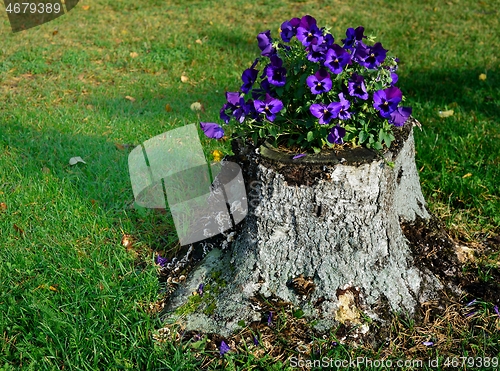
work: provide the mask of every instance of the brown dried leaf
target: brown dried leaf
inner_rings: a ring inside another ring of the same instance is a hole
[[[125,96],[125,100],[126,99],[132,102],[135,102],[136,100],[134,97],[130,96]]]
[[[185,83],[188,82],[189,78],[187,76],[183,75],[181,75],[181,82]]]
[[[136,52],[131,52],[130,55],[131,58],[135,58],[138,57],[139,54]]]
[[[3,211],[7,210],[7,206],[6,203],[2,202],[0,204],[0,211]]]
[[[122,246],[126,248],[126,249],[130,249],[133,247],[134,241],[134,240],[133,236],[126,234],[125,233],[122,237],[121,242]]]
[[[166,104],[165,106],[165,110],[168,112],[171,112],[172,110],[172,108],[170,104]]]
[[[125,146],[119,143],[114,143],[114,144],[116,148],[116,149],[121,150],[125,150]]]
[[[82,8],[84,10],[89,10],[90,6],[88,5],[83,5]]]
[[[203,44],[202,40],[198,39],[197,38],[196,43],[202,45]]]

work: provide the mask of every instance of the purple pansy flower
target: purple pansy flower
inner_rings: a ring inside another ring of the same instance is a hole
[[[234,108],[236,108],[233,112],[233,116],[242,124],[246,117],[256,118],[258,116],[257,112],[256,112],[253,104],[253,100],[248,100],[248,102],[245,102],[243,97],[241,97],[240,100],[239,104]]]
[[[256,59],[250,68],[245,70],[243,73],[241,79],[242,77],[243,84],[240,89],[245,94],[249,92],[257,78],[258,74],[258,70],[255,67],[258,61],[258,59]]]
[[[254,103],[255,110],[259,113],[264,113],[269,121],[274,121],[277,113],[283,109],[283,103],[278,99],[273,98],[268,94],[266,94],[266,98],[264,101],[260,100],[255,100]]]
[[[232,114],[240,107],[242,99],[241,94],[238,92],[226,92],[226,99],[227,103],[223,105],[223,106],[220,111],[220,117],[227,125],[232,117],[228,115],[228,111]]]
[[[352,51],[352,60],[363,66],[364,66],[364,61],[368,56],[369,47],[365,45],[362,41],[358,41],[360,42],[357,42],[353,50]]]
[[[158,254],[156,257],[156,262],[160,267],[164,267],[168,262],[168,258],[162,256]]]
[[[282,68],[283,62],[277,55],[273,55],[275,56],[270,57],[271,63],[266,69],[266,73],[269,83],[276,86],[284,86],[286,82],[286,70],[283,66]]]
[[[223,120],[225,124],[228,124],[231,118],[226,112],[230,107],[231,106],[227,103],[223,105],[220,111],[220,112],[219,116],[221,120]]]
[[[364,38],[366,38],[366,36],[364,36],[364,27],[359,26],[355,29],[349,27],[346,31],[346,38],[341,40],[344,44],[344,48],[348,50],[353,50],[355,47],[358,41],[360,41]]]
[[[307,28],[303,26],[301,21],[301,25],[297,29],[297,33],[296,38],[307,48],[314,40],[319,44],[323,43],[323,38],[322,31],[314,24]]]
[[[391,85],[393,86],[397,83],[398,79],[398,75],[395,72],[391,72],[391,80],[392,78]]]
[[[335,44],[327,51],[325,59],[325,66],[329,68],[333,73],[338,74],[342,72],[344,66],[351,62],[351,55],[344,50],[343,48],[336,44]]]
[[[434,344],[434,342],[430,341],[426,341],[422,343],[424,345],[428,347],[433,346]]]
[[[499,310],[498,305],[495,305],[493,308],[494,311],[497,315],[498,316],[500,317],[500,314]]]
[[[322,45],[326,46],[327,48],[331,47],[334,43],[334,36],[329,33],[327,33],[327,34],[323,36],[323,41]]]
[[[311,90],[312,94],[319,94],[327,92],[331,90],[332,86],[332,81],[328,72],[324,69],[320,69],[313,75],[309,76],[306,80],[307,84]]]
[[[296,35],[298,26],[300,25],[301,20],[298,18],[293,18],[289,21],[287,21],[283,22],[280,28],[281,30],[281,37],[284,42],[290,42],[292,38]]]
[[[298,154],[292,157],[293,160],[301,158],[306,156],[306,154],[300,153],[302,154]]]
[[[257,337],[255,336],[253,336],[253,342],[255,346],[258,346],[259,345],[259,341]]]
[[[306,49],[308,52],[307,59],[312,62],[316,63],[320,62],[324,62],[326,56],[326,52],[331,48],[334,43],[334,37],[329,33],[323,36],[322,42],[319,42],[318,39],[314,39],[310,45]]]
[[[350,96],[361,98],[359,99],[367,100],[369,96],[368,95],[364,81],[364,77],[355,73],[354,73],[348,83],[348,92]]]
[[[200,296],[202,297],[204,292],[203,293],[204,285],[202,282],[199,286],[197,291]]]
[[[324,61],[325,57],[325,54],[327,50],[327,46],[323,43],[319,45],[317,40],[313,40],[313,41],[307,49],[309,52],[307,56],[308,60],[315,63],[319,62]]]
[[[310,107],[310,111],[312,115],[318,118],[319,118],[319,124],[322,125],[327,124],[334,118],[333,107],[334,107],[332,102],[328,106],[324,104],[320,103],[315,103],[317,104],[312,104]]]
[[[375,69],[382,63],[383,63],[386,57],[387,50],[383,48],[381,43],[378,42],[372,46],[367,48],[366,53],[367,53],[365,58],[358,62],[363,66],[369,69]]]
[[[272,45],[272,39],[270,35],[270,30],[267,30],[267,31],[259,33],[257,37],[258,42],[258,46],[261,51],[262,51],[260,55],[269,57],[275,54],[277,52],[276,51]]]
[[[230,351],[230,347],[224,342],[226,341],[221,341],[221,344],[219,350],[220,348],[220,355],[223,356],[225,356],[223,355]]]
[[[397,109],[398,104],[402,101],[402,94],[399,88],[395,87],[389,87],[389,88],[381,90],[376,91],[373,96],[373,107],[378,110],[381,116],[385,118],[390,118],[393,111]]]
[[[327,137],[327,141],[331,143],[338,144],[342,144],[343,142],[343,138],[346,134],[346,130],[340,126],[336,125],[331,130],[328,136]]]
[[[309,15],[306,15],[301,18],[299,26],[308,30],[315,26],[316,26],[317,23],[315,18]]]
[[[333,118],[337,118],[337,117],[342,120],[346,120],[350,118],[351,116],[350,112],[347,111],[350,107],[350,102],[346,99],[345,98],[343,93],[339,93],[338,96],[340,100],[339,102],[333,102],[328,106],[332,105],[332,110]]]
[[[388,122],[394,125],[399,127],[403,126],[412,113],[412,108],[410,107],[397,107],[397,109],[393,111],[390,115]]]
[[[269,327],[270,325],[271,327],[272,321],[272,311],[270,311],[268,317],[267,322]]]
[[[200,121],[200,126],[206,136],[212,139],[221,139],[224,135],[224,131],[222,127],[215,123],[201,122]]]

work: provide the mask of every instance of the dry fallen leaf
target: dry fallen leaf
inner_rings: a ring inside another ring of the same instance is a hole
[[[199,102],[195,102],[193,103],[192,103],[190,107],[192,111],[198,111],[203,110],[203,107],[201,103]]]
[[[138,57],[138,53],[136,52],[131,52],[130,55],[131,58],[135,58]]]
[[[84,10],[89,10],[90,6],[88,5],[83,5],[82,8]]]
[[[461,177],[463,178],[467,178],[472,176],[472,174],[470,173],[468,173],[463,176]]]
[[[438,113],[439,117],[444,118],[452,116],[454,113],[454,111],[452,110],[447,110],[445,111],[439,111]]]
[[[122,246],[126,248],[127,249],[131,249],[134,243],[134,240],[132,236],[127,234],[124,234],[122,237],[121,242]]]
[[[201,45],[203,43],[202,40],[198,39],[197,38],[196,43]]]
[[[76,165],[76,164],[81,162],[82,163],[86,164],[86,163],[81,157],[77,156],[78,157],[74,157],[70,158],[69,163],[71,166]]]
[[[51,285],[50,287],[49,285],[49,290],[56,292],[58,291],[57,286],[59,285]]]
[[[7,206],[6,203],[2,202],[0,204],[0,211],[3,211],[7,210]]]
[[[479,80],[484,81],[487,79],[487,75],[483,73],[479,75]]]
[[[181,82],[186,83],[189,79],[187,76],[183,75],[181,75]]]
[[[130,96],[125,96],[125,100],[126,99],[132,102],[135,102],[136,100],[134,97]]]
[[[122,144],[118,143],[114,143],[114,144],[116,148],[116,149],[121,150],[125,150],[125,148]]]
[[[165,106],[165,110],[168,112],[171,112],[172,110],[172,108],[170,104],[166,104]]]
[[[58,30],[57,29],[53,31],[52,34],[54,36],[58,34]]]

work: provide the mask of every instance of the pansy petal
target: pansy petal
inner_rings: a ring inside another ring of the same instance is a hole
[[[222,127],[215,123],[200,122],[200,126],[203,131],[207,137],[214,139],[221,139],[224,135],[224,131]]]

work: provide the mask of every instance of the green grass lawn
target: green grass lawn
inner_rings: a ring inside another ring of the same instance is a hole
[[[84,0],[70,13],[40,27],[12,34],[5,12],[0,25],[2,39],[0,57],[0,370],[197,370],[203,365],[213,368],[226,364],[229,369],[282,369],[285,358],[247,354],[229,356],[227,361],[220,361],[217,353],[199,358],[174,342],[156,343],[152,336],[162,325],[149,306],[161,297],[154,260],[154,251],[174,249],[177,240],[171,222],[162,214],[132,209],[133,197],[127,169],[128,145],[135,145],[172,128],[201,121],[216,121],[225,91],[239,89],[241,72],[259,55],[255,35],[270,28],[275,36],[282,21],[309,13],[317,18],[320,25],[330,25],[338,42],[344,35],[346,27],[362,25],[400,59],[399,84],[424,130],[416,132],[417,160],[422,186],[430,207],[455,239],[478,246],[485,266],[468,268],[498,271],[500,244],[489,243],[488,251],[479,248],[500,233],[500,24],[500,1],[421,0],[381,1],[241,1],[133,1]],[[484,303],[480,314],[485,331],[461,333],[451,325],[445,354],[438,348],[428,349],[428,358],[451,354],[458,356],[500,356],[499,323],[490,307],[495,303]],[[327,354],[342,358],[355,355],[415,356],[417,334],[409,323],[402,331],[404,340],[393,354],[337,347]],[[202,140],[208,155],[216,148],[228,154],[229,143]],[[121,246],[122,235],[133,235],[135,242],[131,250]],[[87,164],[68,165],[73,156],[81,156]],[[191,104],[199,101],[205,110],[192,112]],[[440,118],[439,111],[454,110],[452,117]]]

